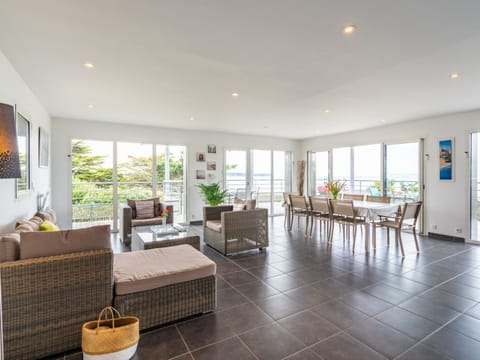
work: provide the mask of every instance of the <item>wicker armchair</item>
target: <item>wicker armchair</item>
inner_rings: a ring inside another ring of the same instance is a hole
[[[156,216],[152,218],[146,219],[136,219],[136,212],[133,203],[120,203],[120,221],[121,241],[127,246],[131,244],[131,236],[132,228],[137,226],[158,225],[162,224],[163,218],[158,215],[159,211],[162,211],[168,206],[171,210],[167,219],[168,224],[173,224],[173,205],[169,205],[162,202],[158,202],[158,204],[155,204],[155,212]]]
[[[226,205],[228,206],[204,207],[203,215],[204,235],[204,240],[206,244],[226,255],[246,250],[257,249],[261,250],[269,245],[268,232],[268,210],[259,208],[258,209],[239,211],[233,211],[233,205]]]
[[[107,249],[5,262],[0,264],[3,316],[3,347],[5,359],[35,359],[77,348],[81,346],[81,329],[84,322],[95,319],[102,308],[112,304],[113,292],[113,255],[111,250]]]

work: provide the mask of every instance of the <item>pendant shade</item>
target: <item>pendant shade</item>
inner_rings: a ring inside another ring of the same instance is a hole
[[[13,106],[6,104],[0,103],[0,178],[21,178],[16,128],[14,110]]]

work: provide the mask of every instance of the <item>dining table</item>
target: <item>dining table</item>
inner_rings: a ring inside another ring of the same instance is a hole
[[[380,216],[394,216],[397,212],[400,205],[392,203],[373,202],[367,201],[360,201],[354,200],[353,205],[357,215],[365,218],[366,225],[365,226],[365,251],[368,253],[370,250],[370,232],[376,230],[371,228],[374,221],[379,219]]]

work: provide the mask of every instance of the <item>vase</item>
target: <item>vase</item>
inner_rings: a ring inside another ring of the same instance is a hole
[[[165,230],[167,229],[167,218],[163,217],[165,218],[162,218],[162,229]]]

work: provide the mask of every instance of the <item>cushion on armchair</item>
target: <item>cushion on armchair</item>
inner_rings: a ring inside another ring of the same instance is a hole
[[[207,220],[205,226],[211,230],[221,233],[222,231],[222,225],[221,220]]]
[[[138,218],[137,217],[137,215],[136,202],[140,200],[128,199],[127,198],[127,203],[132,210],[132,219]],[[155,209],[159,207],[158,206],[159,202],[160,202],[159,197],[155,197],[157,198],[145,199],[141,201],[146,201],[150,200],[154,202],[153,203]]]
[[[155,209],[153,200],[137,200],[136,202],[135,200],[136,214],[136,219],[146,219],[153,218],[154,216],[154,211]]]

